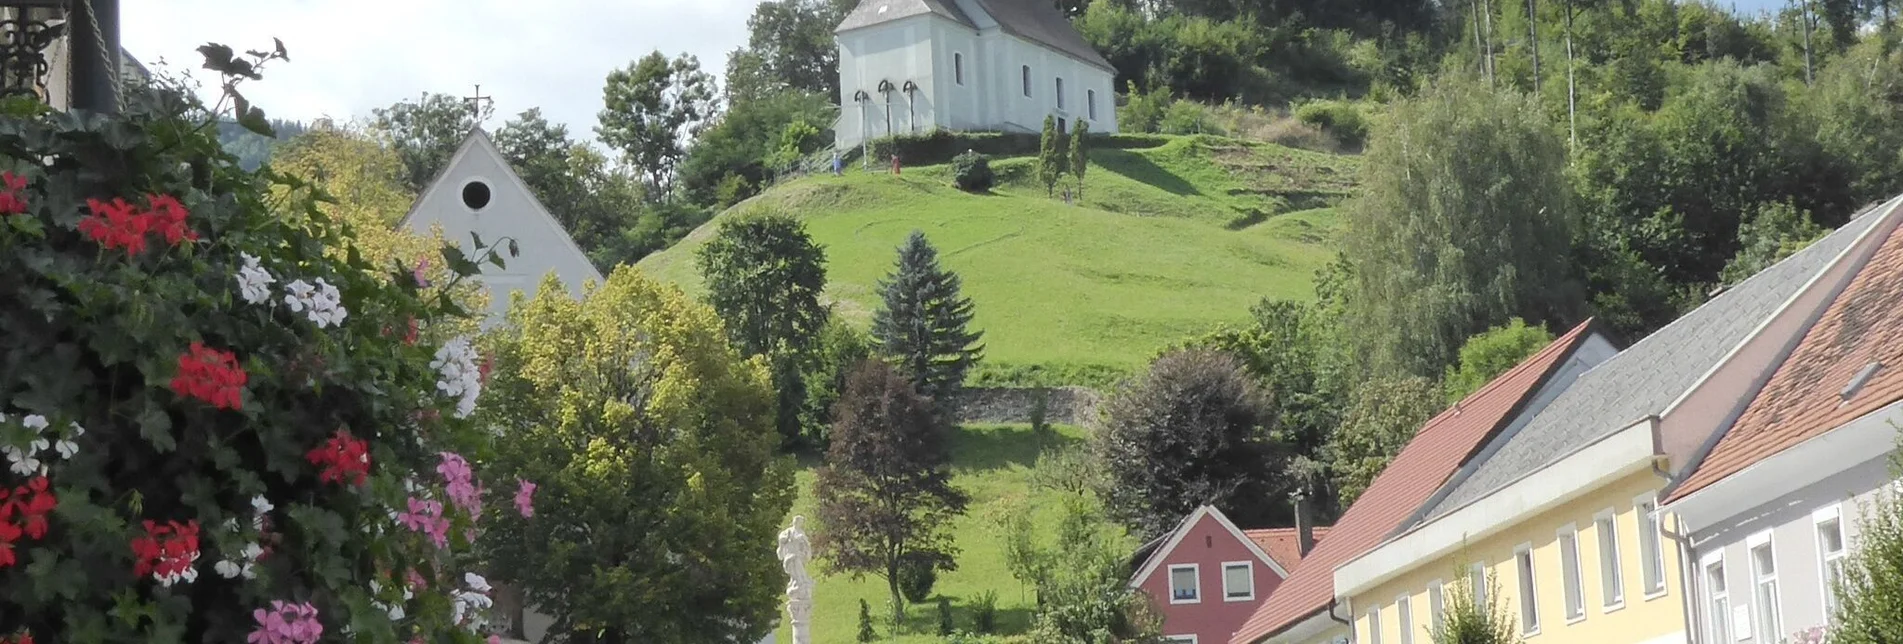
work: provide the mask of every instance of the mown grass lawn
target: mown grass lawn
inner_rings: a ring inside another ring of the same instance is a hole
[[[1211,137],[1185,137],[1151,150],[1096,150],[1081,202],[1072,206],[1046,196],[1042,186],[1031,185],[1031,158],[1004,159],[993,163],[1003,182],[989,194],[970,194],[951,188],[947,166],[908,167],[901,176],[860,172],[803,179],[776,188],[723,214],[722,218],[760,209],[801,216],[828,255],[829,296],[846,318],[865,322],[876,305],[877,282],[891,270],[898,245],[915,229],[927,233],[976,306],[975,326],[985,331],[985,373],[1056,383],[1101,384],[1138,366],[1160,348],[1191,335],[1247,319],[1249,308],[1264,297],[1310,299],[1314,272],[1333,255],[1336,218],[1329,205],[1351,190],[1356,159]],[[702,290],[693,254],[716,229],[718,218],[669,250],[644,259],[638,267],[695,293]]]
[[[1029,627],[1034,601],[1029,588],[1022,587],[1005,566],[1003,542],[998,533],[997,518],[1019,507],[1031,507],[1041,539],[1050,540],[1061,514],[1059,492],[1032,489],[1031,472],[1036,465],[1037,445],[1028,425],[980,425],[960,427],[953,439],[954,483],[972,497],[968,510],[951,528],[960,551],[957,571],[940,574],[933,593],[951,598],[957,628],[972,629],[971,601],[986,590],[997,593],[999,633],[1020,633]],[[856,580],[847,575],[827,573],[823,560],[813,570],[816,580],[813,638],[814,644],[845,644],[856,642],[859,599],[868,601],[881,641],[921,644],[944,641],[937,633],[938,617],[936,601],[908,607],[906,625],[895,638],[889,626],[888,592],[882,579],[871,575]],[[798,474],[799,495],[792,513],[814,517],[812,489],[815,463],[803,463]],[[1070,443],[1082,440],[1081,429],[1059,426],[1060,441]],[[782,626],[776,641],[791,642],[790,630]]]

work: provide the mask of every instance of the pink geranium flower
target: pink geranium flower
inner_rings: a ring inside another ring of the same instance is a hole
[[[514,497],[515,507],[524,518],[533,517],[532,495],[537,487],[535,483],[519,479],[519,487]]]

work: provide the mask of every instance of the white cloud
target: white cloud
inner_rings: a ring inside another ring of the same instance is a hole
[[[298,119],[367,117],[371,110],[429,91],[467,97],[479,82],[483,95],[494,95],[495,117],[486,124],[493,128],[525,108],[540,107],[550,120],[567,125],[574,136],[591,139],[606,74],[653,50],[697,55],[708,72],[722,73],[727,53],[746,41],[745,22],[756,0],[227,0],[126,1],[122,5],[122,39],[126,49],[149,65],[161,60],[173,71],[190,71],[207,89],[215,86],[211,74],[197,69],[202,59],[194,49],[207,42],[225,43],[238,50],[269,48],[272,36],[283,39],[291,59],[266,69],[264,81],[247,83],[244,94],[274,118]]]

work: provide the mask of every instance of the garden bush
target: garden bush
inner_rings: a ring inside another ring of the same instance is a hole
[[[904,564],[900,571],[900,589],[906,601],[915,604],[925,603],[930,597],[936,581],[936,561],[922,561],[921,562]]]
[[[990,166],[989,159],[984,155],[969,150],[956,156],[952,163],[952,168],[954,183],[959,189],[971,192],[982,192],[988,190],[994,186],[996,178]]]
[[[448,337],[468,316],[448,292],[498,254],[444,248],[442,258],[454,275],[431,288],[414,259],[375,266],[353,248],[350,227],[328,218],[307,185],[269,170],[245,171],[215,138],[222,105],[246,128],[269,135],[265,114],[237,95],[238,84],[284,50],[235,56],[227,46],[206,45],[206,67],[224,74],[225,99],[209,110],[184,91],[165,86],[127,92],[119,115],[61,113],[24,98],[0,103],[0,381],[0,448],[10,461],[1,478],[0,531],[0,640],[56,642],[308,642],[350,634],[362,641],[482,641],[491,589],[471,557],[479,523],[488,525],[531,512],[532,485],[481,479],[469,464],[488,451],[488,436],[466,419],[484,383],[478,355],[465,337]]]
[[[1318,100],[1308,102],[1296,108],[1294,115],[1298,121],[1317,127],[1339,139],[1345,145],[1358,147],[1366,141],[1369,131],[1367,119],[1358,107],[1349,102],[1328,100]]]

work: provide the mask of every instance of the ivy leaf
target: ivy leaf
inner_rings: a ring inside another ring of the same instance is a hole
[[[203,68],[223,73],[228,73],[234,54],[231,47],[216,43],[208,43],[196,49],[205,58]]]
[[[255,106],[249,106],[249,109],[240,114],[238,123],[247,130],[268,137],[275,138],[276,134],[262,110]]]
[[[171,432],[172,422],[170,417],[163,408],[156,404],[148,401],[147,407],[137,420],[140,427],[140,435],[153,445],[159,452],[172,452],[176,447],[176,441]]]
[[[445,245],[441,251],[448,266],[456,275],[464,277],[475,275],[480,272],[480,265],[470,261],[459,247],[452,245]]]

